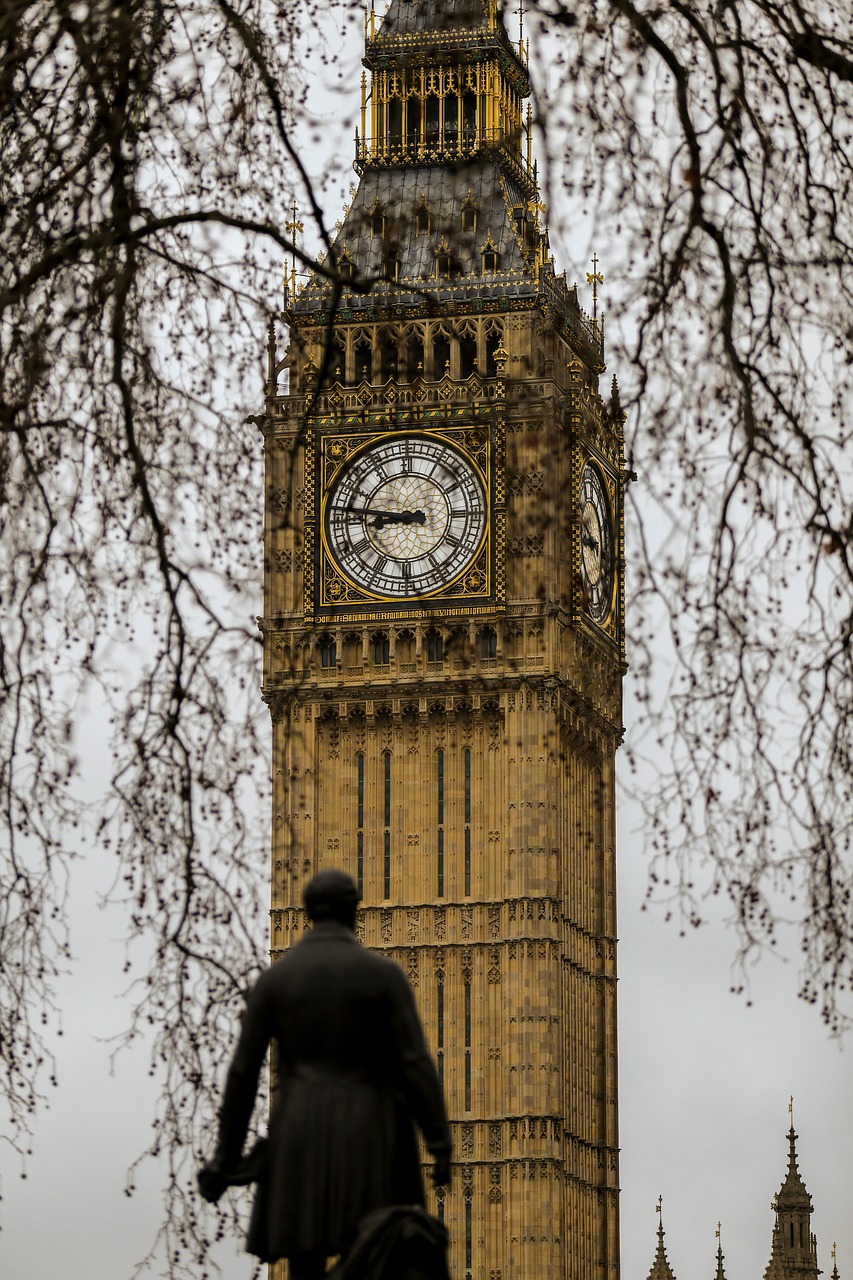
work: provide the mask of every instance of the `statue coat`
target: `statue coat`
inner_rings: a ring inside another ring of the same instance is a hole
[[[364,948],[344,924],[322,920],[259,978],[249,997],[237,1048],[227,1075],[215,1162],[226,1176],[238,1166],[266,1052],[272,1041],[276,1047],[277,1084],[271,1109],[266,1177],[258,1185],[247,1243],[248,1250],[266,1261],[314,1250],[332,1256],[350,1247],[361,1219],[374,1210],[393,1204],[424,1204],[424,1197],[415,1126],[421,1129],[428,1151],[435,1156],[448,1155],[452,1145],[442,1091],[424,1036],[409,981],[397,964]]]

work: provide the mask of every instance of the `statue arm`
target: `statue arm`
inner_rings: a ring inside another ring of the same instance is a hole
[[[273,1032],[270,1007],[265,995],[263,980],[255,987],[249,996],[236,1049],[227,1074],[220,1113],[219,1136],[213,1163],[224,1173],[230,1173],[239,1162],[254,1104],[261,1070]]]

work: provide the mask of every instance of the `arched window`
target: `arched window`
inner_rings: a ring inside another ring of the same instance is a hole
[[[388,136],[391,146],[398,146],[402,143],[403,129],[403,104],[400,98],[395,97],[388,102]]]
[[[330,635],[325,635],[320,638],[318,646],[320,655],[321,665],[322,669],[330,669],[335,667],[337,662],[337,648],[335,639]]]
[[[351,632],[344,637],[343,653],[344,663],[347,669],[360,668],[362,664],[362,636],[355,632]]]
[[[421,105],[419,99],[413,96],[409,98],[407,105],[407,123],[408,145],[411,152],[417,153],[421,140]]]
[[[413,663],[415,656],[415,650],[416,642],[414,633],[410,630],[406,629],[398,633],[395,646],[395,652],[397,661],[401,666]]]
[[[464,379],[468,378],[476,371],[478,363],[478,347],[476,334],[467,333],[462,335],[459,342],[460,364],[460,376]]]
[[[355,348],[355,381],[372,381],[373,365],[372,346],[368,337],[364,336],[357,341]]]
[[[440,118],[440,106],[438,96],[431,95],[426,98],[425,111],[425,142],[428,147],[436,147],[439,142]]]
[[[380,350],[381,372],[381,379],[383,383],[397,377],[399,360],[397,343],[392,337],[387,336],[383,338]]]
[[[387,665],[390,661],[390,643],[388,635],[380,632],[373,635],[371,639],[373,662],[378,665]]]
[[[429,233],[430,227],[430,217],[429,210],[424,202],[417,210],[416,219],[416,230],[418,236]]]
[[[441,633],[434,628],[427,632],[425,637],[427,662],[434,663],[441,663],[443,660],[443,638]]]
[[[468,150],[475,145],[476,140],[478,116],[478,101],[476,93],[468,91],[464,94],[462,106],[463,112],[463,132],[464,144]]]
[[[406,372],[408,380],[412,381],[417,377],[422,377],[424,373],[424,348],[422,340],[418,337],[410,337],[406,345]]]
[[[451,349],[449,337],[440,333],[433,338],[433,378],[440,379],[445,373],[450,371],[450,363]]]
[[[385,229],[385,216],[382,208],[377,206],[371,211],[370,218],[370,223],[371,237],[383,237]]]
[[[488,377],[495,377],[497,374],[497,363],[495,359],[495,352],[502,346],[502,336],[500,332],[494,331],[487,335],[486,344],[486,373]]]
[[[346,354],[344,346],[338,342],[330,343],[327,382],[344,382],[346,378]]]
[[[462,228],[463,232],[475,232],[477,223],[477,212],[476,207],[472,200],[466,200],[462,208]]]
[[[496,643],[497,639],[495,629],[487,626],[481,630],[479,634],[479,640],[480,658],[486,660],[492,659],[496,658]]]

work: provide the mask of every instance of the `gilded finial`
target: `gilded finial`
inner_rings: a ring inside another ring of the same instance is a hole
[[[718,1219],[715,1236],[716,1235],[716,1240],[721,1241],[721,1223]]]
[[[659,1230],[662,1230],[662,1195],[659,1196],[656,1206],[656,1211],[658,1215],[659,1219]]]
[[[290,297],[293,302],[296,298],[296,283],[297,279],[296,262],[296,236],[304,232],[304,226],[297,216],[298,211],[295,197],[294,197],[291,210],[292,218],[285,223],[285,230],[290,235],[292,243],[292,251],[290,281]]]
[[[794,1103],[793,1095],[790,1095],[788,1109],[789,1114],[791,1121],[791,1127],[793,1127],[793,1101]]]
[[[604,283],[604,276],[598,271],[599,261],[595,252],[592,259],[593,273],[586,273],[586,277],[588,285],[592,286],[593,294],[593,320],[597,320],[597,309],[598,285]]]

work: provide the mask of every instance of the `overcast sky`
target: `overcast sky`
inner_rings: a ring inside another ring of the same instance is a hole
[[[646,878],[638,815],[624,796],[620,805],[619,841],[621,1158],[623,1275],[628,1280],[644,1280],[654,1256],[657,1196],[662,1195],[668,1254],[678,1280],[713,1280],[718,1219],[729,1280],[760,1280],[768,1258],[773,1215],[769,1206],[787,1170],[788,1097],[793,1093],[801,1172],[814,1201],[820,1267],[829,1273],[831,1243],[837,1239],[840,1276],[853,1280],[853,1217],[851,1048],[829,1040],[816,1011],[797,1000],[797,964],[766,957],[753,973],[752,1003],[729,993],[734,938],[720,923],[682,937],[655,912],[641,913]],[[0,1143],[0,1274],[7,1280],[125,1280],[150,1246],[161,1216],[157,1168],[143,1167],[133,1198],[124,1196],[125,1170],[146,1144],[154,1107],[145,1048],[121,1055],[112,1074],[105,1040],[122,1029],[123,922],[119,913],[97,910],[98,893],[108,888],[112,867],[97,853],[73,882],[71,897],[76,959],[73,973],[61,986],[64,1028],[59,1055],[60,1087],[36,1128],[34,1152],[22,1181],[18,1158]],[[328,120],[345,104],[353,112],[359,42],[350,40],[341,67],[347,98],[326,97]],[[223,1252],[223,1280],[246,1280],[253,1268],[234,1243]],[[584,279],[586,251],[563,245],[562,262],[571,278]],[[355,177],[345,172],[329,195],[327,208],[336,218],[340,193]],[[625,719],[631,724],[631,678],[629,674]]]

